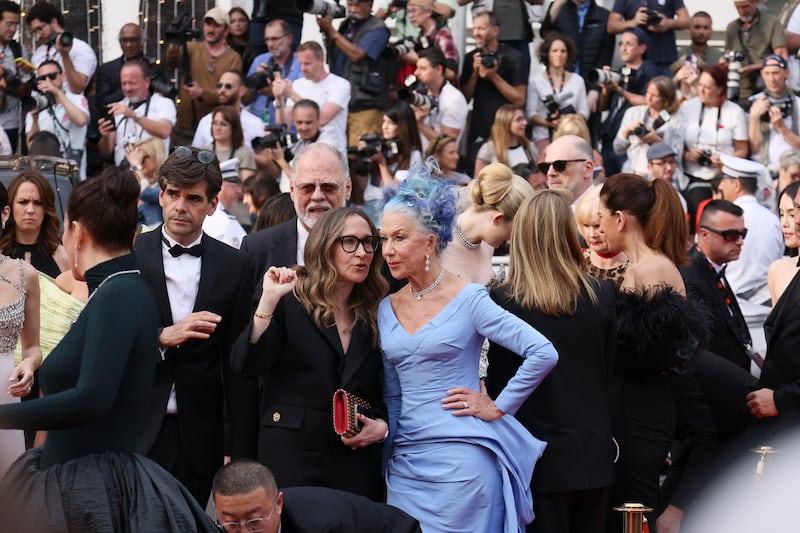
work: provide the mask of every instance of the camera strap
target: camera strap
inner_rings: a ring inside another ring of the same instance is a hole
[[[718,137],[719,131],[722,127],[721,120],[721,112],[722,102],[717,108],[717,114],[715,128],[714,148],[718,151]],[[698,121],[698,131],[696,145],[699,145],[702,130],[702,126],[704,121],[705,105],[701,103],[701,106]]]
[[[145,109],[143,117],[147,117],[149,113],[150,103],[152,94],[148,94],[148,97],[144,101],[139,103],[134,106],[129,106],[134,110],[138,109],[143,104],[145,104]],[[117,125],[118,130],[124,123],[123,139],[127,138],[127,126],[129,121],[129,117],[124,116]],[[138,137],[141,138],[141,135],[144,129],[140,124],[139,129]],[[137,124],[134,121],[134,131]]]
[[[56,127],[56,131],[53,132],[59,140],[63,152],[66,156],[67,152],[72,150],[70,135],[69,131],[58,119],[55,113],[54,107],[51,104],[47,109],[53,123]],[[65,138],[59,135],[59,131],[63,132]],[[78,161],[79,165],[80,161]]]

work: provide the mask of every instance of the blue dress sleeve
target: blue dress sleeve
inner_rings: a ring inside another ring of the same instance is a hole
[[[384,401],[387,411],[387,422],[389,433],[383,447],[383,463],[384,472],[391,454],[392,447],[392,443],[397,431],[398,420],[400,416],[402,403],[400,381],[396,370],[393,364],[385,357],[383,357],[384,373]]]
[[[469,307],[472,311],[473,324],[477,332],[512,352],[520,355],[525,360],[497,397],[495,403],[503,412],[514,415],[522,404],[556,365],[558,358],[557,352],[550,341],[529,324],[503,309],[493,302],[485,288],[481,287],[473,296]]]

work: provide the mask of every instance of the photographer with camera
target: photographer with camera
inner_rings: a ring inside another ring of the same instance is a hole
[[[414,89],[407,89],[403,94],[408,96],[417,120],[417,125],[421,135],[422,146],[425,150],[429,142],[442,134],[447,134],[460,139],[462,133],[466,127],[468,112],[468,104],[463,94],[445,79],[445,66],[446,60],[442,51],[437,48],[428,48],[420,52],[415,73],[416,80],[423,85],[424,92]]]
[[[728,154],[743,158],[747,157],[749,150],[748,143],[747,120],[744,112],[741,107],[727,99],[727,68],[723,65],[718,64],[709,66],[702,71],[698,84],[698,97],[690,99],[683,103],[678,114],[683,126],[684,134],[683,169],[687,179],[682,181],[681,185],[689,207],[689,212],[693,217],[698,204],[703,200],[711,197],[710,180],[721,174],[720,154]]]
[[[178,145],[190,145],[198,121],[219,104],[216,86],[222,74],[229,70],[241,70],[242,66],[241,56],[227,45],[226,38],[228,32],[229,18],[228,13],[222,8],[214,7],[203,16],[202,34],[205,39],[201,42],[191,40],[199,37],[198,32],[191,27],[191,19],[185,16],[173,19],[167,32],[167,62],[170,68],[181,68],[184,77],[179,94],[180,101],[177,107],[177,119],[173,135],[173,144]]]
[[[761,163],[765,165],[774,179],[778,177],[781,156],[784,152],[800,148],[800,142],[798,112],[800,108],[800,99],[787,88],[788,68],[786,60],[779,55],[769,55],[763,60],[760,74],[765,84],[765,91],[751,97],[752,104],[749,113],[749,126],[748,131],[750,150],[758,156]]]
[[[287,97],[282,112],[277,114],[278,122],[292,126],[293,109],[294,103],[306,98],[315,101],[320,108],[320,140],[336,147],[345,155],[347,148],[347,111],[351,94],[351,86],[347,80],[326,71],[324,52],[320,44],[314,41],[306,41],[299,46],[296,53],[303,76],[295,81],[284,79],[274,81],[273,91],[278,95]]]
[[[347,18],[340,24],[338,32],[332,25],[333,14],[329,8],[324,15],[317,17],[318,26],[327,39],[328,57],[331,72],[349,81],[351,85],[351,97],[349,102],[347,127],[348,131],[348,146],[355,146],[362,135],[379,130],[381,126],[383,110],[388,100],[388,61],[382,57],[389,38],[389,31],[382,20],[372,15],[372,0],[350,0],[347,4]],[[358,197],[361,191],[355,191],[354,196]]]
[[[293,37],[290,24],[283,20],[276,19],[269,22],[264,29],[264,40],[269,51],[255,57],[247,74],[246,83],[249,93],[244,99],[245,104],[252,100],[252,113],[261,119],[263,124],[267,126],[280,123],[278,116],[285,101],[285,95],[275,95],[273,91],[273,81],[285,79],[292,81],[302,78],[302,73],[297,55],[292,50],[291,45]]]
[[[537,72],[529,81],[526,113],[534,127],[532,136],[539,152],[544,151],[558,126],[562,116],[578,113],[588,120],[589,110],[584,80],[578,75],[567,70],[568,66],[574,63],[576,52],[576,45],[569,37],[556,33],[550,33],[541,44],[538,51],[540,63],[545,66],[544,72]]]
[[[678,110],[676,89],[671,79],[665,76],[657,76],[650,81],[645,92],[646,105],[630,107],[625,111],[617,134],[613,142],[614,151],[618,155],[626,154],[626,159],[622,167],[622,172],[646,176],[648,171],[647,153],[650,146],[656,143],[667,143],[675,153],[682,153],[684,141],[683,136],[683,125],[678,117],[674,115]],[[676,171],[680,174],[681,165],[679,160]]]
[[[287,135],[285,125],[271,126],[264,136],[253,140],[252,146],[258,162],[264,161],[264,169],[270,176],[279,177],[279,185],[281,192],[289,192],[292,172],[289,164],[297,154],[307,146],[320,140],[321,134],[320,124],[321,114],[318,104],[312,100],[302,98],[293,105],[293,119],[297,132],[297,139],[293,140],[291,136]]]
[[[20,119],[19,98],[29,95],[35,83],[33,74],[25,72],[17,67],[16,58],[28,60],[27,51],[23,45],[14,39],[20,22],[20,5],[10,0],[0,0],[0,44],[4,51],[0,63],[0,77],[4,81],[0,95],[0,125],[5,131],[10,143],[11,151],[8,155],[17,151],[20,133]]]
[[[741,77],[739,94],[740,98],[747,98],[759,90],[760,80],[759,73],[762,58],[774,53],[788,60],[788,50],[785,30],[777,17],[766,11],[758,9],[759,0],[734,0],[734,5],[739,16],[727,25],[725,32],[725,40],[724,44],[726,51],[741,53],[739,73]],[[734,63],[729,58],[723,58],[723,62]]]
[[[37,131],[49,131],[58,137],[63,157],[76,161],[80,166],[80,177],[85,180],[86,158],[85,149],[86,135],[89,118],[88,102],[83,94],[75,94],[64,90],[64,75],[59,63],[53,60],[46,60],[37,69],[37,93],[33,93],[37,103],[37,108],[28,113],[26,119],[26,140],[30,140]]]
[[[141,140],[151,137],[161,139],[164,145],[165,153],[169,152],[170,136],[176,120],[176,110],[173,101],[156,93],[150,94],[151,79],[148,65],[142,61],[132,60],[123,64],[120,73],[121,86],[124,98],[104,106],[105,115],[98,122],[98,128],[101,136],[97,147],[103,157],[108,158],[113,155],[114,164],[119,165],[125,158],[127,151]]]
[[[620,172],[625,159],[614,152],[613,143],[625,112],[630,106],[647,104],[644,95],[648,83],[659,73],[655,66],[644,60],[644,54],[648,50],[649,38],[643,29],[637,27],[624,31],[619,40],[619,55],[623,63],[618,72],[613,71],[607,66],[587,74],[589,83],[597,83],[601,87],[600,102],[600,110],[608,110],[608,115],[601,125],[600,136],[602,143],[602,153],[606,174],[609,176]]]
[[[637,0],[615,0],[607,24],[607,31],[614,36],[634,28],[639,28],[646,32],[650,42],[649,44],[647,60],[658,68],[658,75],[673,76],[670,67],[678,58],[675,30],[684,30],[690,28],[691,20],[683,0],[661,0],[657,2]]]
[[[435,17],[433,0],[409,0],[407,9],[413,26],[420,29],[419,35],[413,41],[405,40],[391,48],[404,64],[417,65],[418,52],[434,46],[443,52],[446,59],[446,69],[445,73],[448,80],[456,80],[458,75],[459,56],[452,35],[445,25],[439,23]]]
[[[56,61],[64,74],[63,78],[69,91],[74,94],[82,94],[92,78],[97,66],[97,58],[95,53],[88,43],[75,37],[64,29],[64,18],[60,9],[51,3],[41,2],[32,6],[28,11],[25,18],[40,45],[34,51],[31,58],[31,63],[37,68],[46,61]]]
[[[505,103],[520,106],[525,104],[527,81],[527,72],[522,72],[523,57],[519,51],[498,41],[500,30],[497,17],[493,12],[484,11],[473,16],[473,33],[477,48],[466,55],[461,76],[461,89],[467,101],[473,100],[473,107],[467,139],[468,143],[467,155],[462,162],[465,168],[472,169],[477,151],[490,134],[493,119],[498,108]]]

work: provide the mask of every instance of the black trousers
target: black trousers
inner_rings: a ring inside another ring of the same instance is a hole
[[[595,489],[534,495],[534,502],[535,520],[525,528],[527,533],[597,533],[603,531],[609,500],[610,487]]]

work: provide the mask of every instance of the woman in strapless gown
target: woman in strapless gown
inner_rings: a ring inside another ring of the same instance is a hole
[[[41,365],[42,355],[39,346],[39,291],[38,278],[35,269],[21,260],[14,260],[0,253],[0,380],[9,380],[7,391],[0,390],[0,404],[18,403],[21,397],[29,394],[33,381],[33,373]],[[0,479],[9,467],[25,450],[24,432],[20,430],[0,430]],[[0,219],[4,228],[9,215],[8,198],[5,188],[0,183]],[[19,365],[15,365],[14,350],[20,337],[22,341],[22,359]]]

